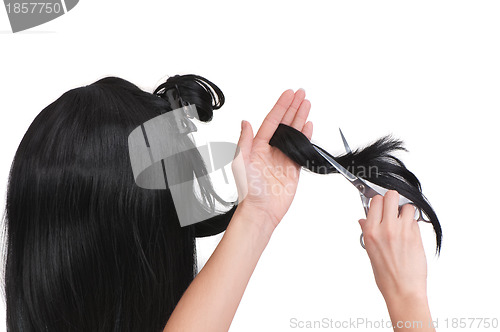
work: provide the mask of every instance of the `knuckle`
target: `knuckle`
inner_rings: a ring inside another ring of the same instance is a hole
[[[396,239],[397,235],[395,231],[393,229],[389,228],[385,233],[385,237],[387,240],[392,242],[392,241]]]
[[[402,209],[402,211],[401,215],[404,222],[409,222],[415,219],[415,215],[416,211],[415,207],[411,204],[405,204]]]
[[[410,212],[414,213],[415,211],[415,206],[412,204],[405,204],[403,207],[403,208],[406,212]]]
[[[383,196],[379,195],[374,196],[370,202],[370,210],[374,210],[376,211],[382,209],[383,205]]]
[[[389,190],[386,194],[385,196],[389,199],[397,199],[399,197],[399,193],[395,190]]]
[[[381,203],[383,200],[383,196],[379,195],[377,195],[372,198],[372,202],[377,203]]]
[[[367,228],[363,234],[364,239],[365,243],[373,243],[377,241],[377,237],[375,233],[372,228]]]

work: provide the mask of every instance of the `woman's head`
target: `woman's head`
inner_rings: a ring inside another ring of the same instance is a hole
[[[8,241],[6,271],[7,318],[10,331],[48,330],[53,331],[161,330],[180,297],[194,276],[195,266],[195,237],[215,234],[224,230],[233,211],[196,225],[180,227],[170,190],[147,190],[135,185],[129,157],[128,136],[134,129],[150,119],[172,110],[172,99],[166,98],[166,92],[174,87],[182,100],[196,105],[200,121],[210,121],[214,110],[223,105],[223,93],[212,83],[197,75],[173,76],[152,94],[144,91],[126,80],[114,77],[104,78],[90,85],[70,90],[44,109],[35,119],[20,143],[11,170],[8,187],[6,213]],[[180,135],[171,135],[178,144],[192,144],[187,138]],[[204,168],[202,160],[190,160],[189,164]],[[208,182],[206,190],[209,194],[213,191]]]

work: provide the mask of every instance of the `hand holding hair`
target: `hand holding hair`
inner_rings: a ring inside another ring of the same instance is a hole
[[[238,188],[240,202],[221,241],[206,264],[190,285],[183,295],[168,321],[164,331],[228,331],[235,313],[252,273],[275,228],[287,211],[294,197],[299,177],[300,167],[280,151],[270,146],[269,141],[280,123],[285,123],[310,138],[312,134],[312,123],[306,121],[310,108],[310,104],[303,90],[299,90],[294,94],[292,90],[287,90],[281,96],[276,104],[264,120],[255,138],[251,126],[248,122],[242,121],[242,130],[238,145],[240,151],[232,166]]]
[[[269,220],[273,229],[277,226],[287,211],[294,197],[297,187],[301,167],[295,163],[281,151],[272,147],[269,143],[280,123],[292,127],[310,140],[313,131],[312,122],[306,122],[312,104],[305,98],[305,91],[300,89],[294,94],[292,90],[288,90],[283,93],[273,108],[264,120],[254,139],[251,124],[243,120],[241,134],[238,144],[242,158],[236,158],[232,165],[233,172],[237,183],[240,200],[239,209],[258,211],[265,215],[265,219]]]
[[[384,197],[378,195],[372,199],[367,218],[359,220],[364,236],[366,249],[371,262],[376,282],[386,302],[395,331],[434,331],[427,299],[427,265],[418,222],[414,218],[415,208],[409,204],[404,205],[398,216],[398,205],[399,195],[397,191],[390,190]],[[422,322],[422,326],[418,328],[398,328],[398,322],[417,321]]]

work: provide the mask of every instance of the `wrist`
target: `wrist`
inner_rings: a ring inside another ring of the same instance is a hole
[[[266,238],[270,238],[275,228],[275,224],[271,217],[264,211],[255,207],[248,205],[243,201],[238,206],[235,212],[234,216],[237,220],[241,220],[248,227],[250,231],[261,237]]]
[[[390,317],[395,331],[412,331],[415,329],[407,329],[405,323],[410,322],[417,323],[419,327],[418,330],[425,331],[435,331],[432,324],[432,317],[430,311],[426,294],[414,294],[400,295],[390,298],[386,298],[386,302]]]
[[[396,294],[392,294],[388,296],[384,296],[388,309],[390,310],[394,308],[422,307],[428,307],[428,301],[426,292],[411,292],[413,293]]]

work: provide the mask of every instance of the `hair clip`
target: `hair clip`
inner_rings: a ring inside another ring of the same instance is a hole
[[[172,110],[182,109],[187,118],[199,118],[195,105],[190,103],[186,101],[182,98],[177,84],[175,84],[175,89],[172,87],[165,90],[164,94]]]
[[[198,118],[198,113],[195,105],[183,100],[180,94],[177,84],[173,87],[166,89],[163,93],[170,106],[172,110],[166,113],[170,114],[167,118],[169,123],[175,124],[176,131],[180,134],[188,134],[197,131],[195,124],[189,119]],[[170,126],[171,130],[174,126]]]

